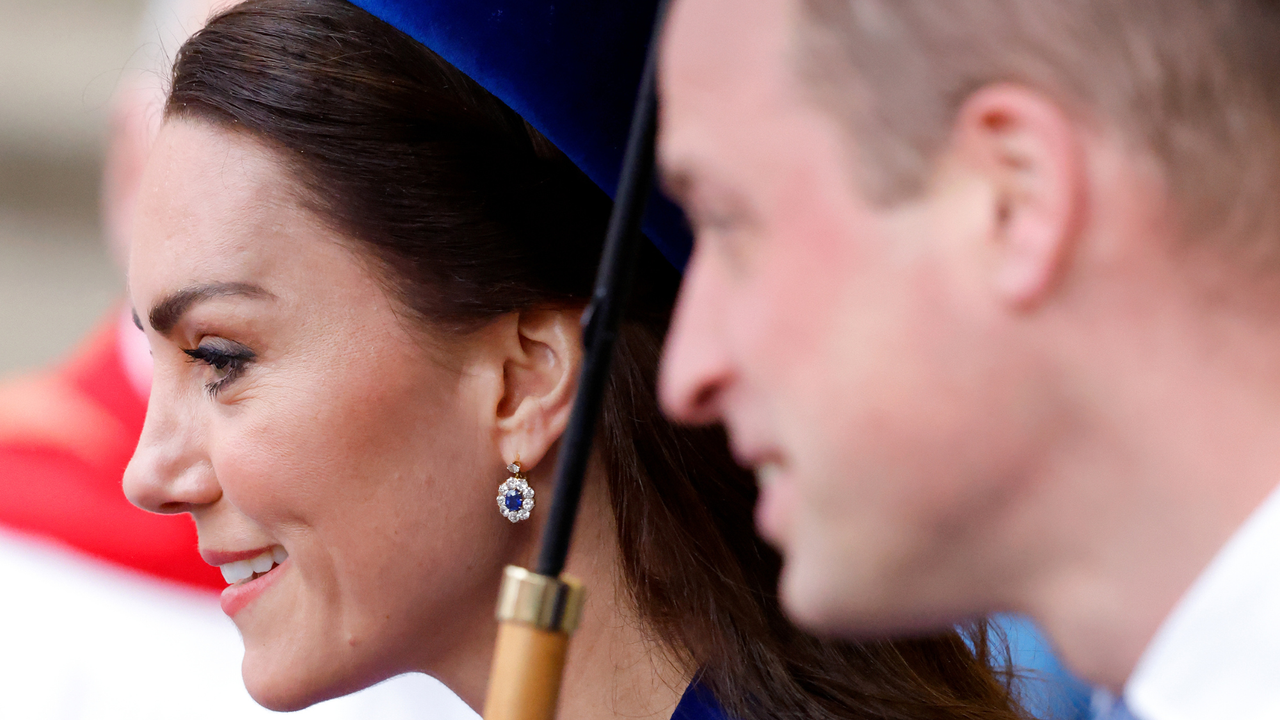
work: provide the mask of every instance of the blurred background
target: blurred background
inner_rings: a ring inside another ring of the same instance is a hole
[[[62,355],[80,339],[119,301],[125,284],[101,236],[98,214],[98,194],[111,96],[127,69],[144,66],[142,56],[156,48],[146,48],[139,30],[146,4],[144,0],[0,0],[0,377],[44,364]]]

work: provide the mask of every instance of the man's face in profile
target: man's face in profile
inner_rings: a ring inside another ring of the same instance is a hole
[[[680,421],[726,424],[739,461],[756,469],[762,489],[757,515],[759,529],[786,554],[782,593],[789,610],[804,624],[862,632],[927,625],[978,609],[980,601],[951,592],[970,583],[968,528],[999,505],[999,480],[1016,472],[1016,439],[1002,437],[1007,415],[983,411],[1019,402],[989,395],[1007,377],[981,336],[989,307],[967,260],[956,261],[975,223],[962,222],[973,187],[941,179],[938,191],[886,208],[870,204],[855,177],[856,144],[834,118],[815,107],[792,62],[799,9],[794,0],[681,0],[674,5],[667,30],[661,73],[662,112],[659,151],[665,181],[687,210],[697,236],[664,363],[660,394],[668,410]]]

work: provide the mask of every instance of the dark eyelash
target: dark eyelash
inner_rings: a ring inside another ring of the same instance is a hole
[[[228,350],[208,345],[203,345],[193,349],[184,349],[183,352],[194,362],[199,362],[208,365],[223,375],[205,385],[206,390],[211,396],[215,396],[230,383],[240,376],[249,362],[255,358],[255,354],[246,348],[238,348],[234,350]]]

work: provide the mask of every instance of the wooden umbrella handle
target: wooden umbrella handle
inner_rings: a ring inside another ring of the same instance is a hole
[[[497,609],[499,631],[483,715],[484,720],[554,720],[569,638],[579,621],[586,596],[581,584],[569,577],[551,578],[516,567],[507,567]]]
[[[483,713],[484,720],[554,720],[569,636],[565,633],[539,629],[527,624],[510,621],[500,624],[493,665]]]

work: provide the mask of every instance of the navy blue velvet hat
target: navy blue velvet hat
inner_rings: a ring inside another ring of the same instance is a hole
[[[612,198],[617,187],[625,144],[657,8],[655,0],[351,0],[355,4],[422,43],[499,98],[557,146]],[[678,269],[684,267],[692,243],[680,211],[656,192],[650,200],[643,227],[646,234]]]

